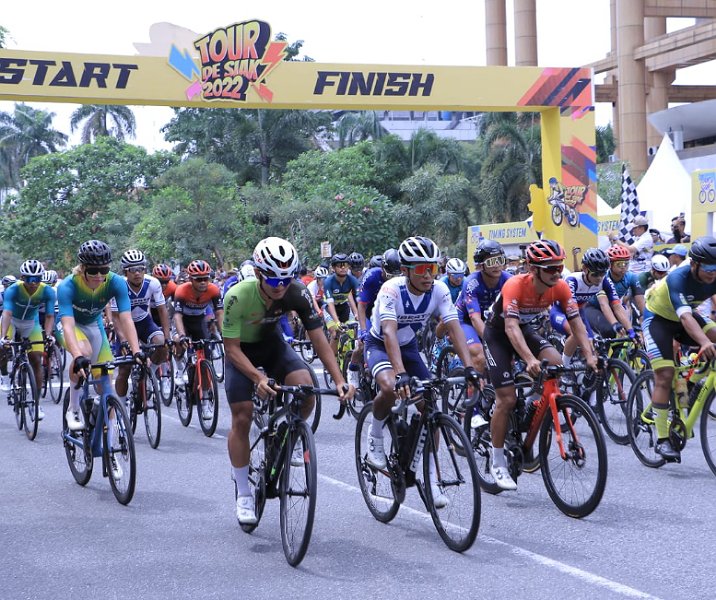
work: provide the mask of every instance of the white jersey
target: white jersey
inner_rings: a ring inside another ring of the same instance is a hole
[[[653,240],[648,230],[633,242],[633,246],[637,249],[630,262],[629,267],[629,271],[635,273],[641,273],[650,270],[651,266],[651,259],[653,255]]]
[[[408,289],[408,284],[405,276],[391,278],[383,284],[378,294],[372,313],[370,334],[383,341],[383,336],[381,322],[386,320],[397,321],[397,334],[399,345],[404,346],[413,340],[417,333],[429,320],[433,316],[438,316],[445,322],[458,319],[457,309],[453,303],[450,292],[446,284],[438,280],[434,281],[432,289],[424,294],[414,295]]]
[[[150,316],[150,308],[162,305],[166,303],[159,280],[152,276],[145,274],[143,282],[138,292],[134,292],[131,286],[127,283],[131,309],[131,314],[133,322],[139,322]],[[110,304],[112,312],[117,312],[117,307],[115,299],[111,298]]]

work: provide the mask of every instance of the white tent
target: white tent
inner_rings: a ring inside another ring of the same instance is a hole
[[[620,206],[610,207],[606,202],[601,196],[597,195],[597,216],[603,216],[615,214],[620,214]]]
[[[683,212],[686,219],[686,232],[691,230],[691,178],[681,163],[674,149],[668,134],[665,134],[657,152],[649,168],[637,187],[640,210],[646,211],[650,221],[650,226],[660,230],[666,239],[671,236],[670,229],[672,218]]]

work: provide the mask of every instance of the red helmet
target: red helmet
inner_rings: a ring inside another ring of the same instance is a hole
[[[189,277],[205,277],[211,276],[212,270],[208,262],[201,260],[193,260],[188,266],[186,270]]]
[[[152,275],[156,278],[162,281],[167,281],[172,278],[173,274],[171,267],[165,264],[159,264],[154,266],[152,270]]]
[[[631,258],[631,254],[628,249],[623,246],[619,245],[612,245],[607,249],[607,254],[611,262],[623,260],[628,260]]]
[[[540,264],[565,260],[566,256],[565,251],[558,242],[551,240],[539,240],[532,243],[527,247],[526,252],[527,262],[531,264]]]

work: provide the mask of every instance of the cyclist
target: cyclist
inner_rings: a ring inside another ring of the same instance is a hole
[[[387,461],[383,443],[383,426],[397,397],[410,398],[410,378],[416,376],[420,379],[430,379],[430,373],[419,353],[416,333],[432,316],[439,316],[445,324],[458,354],[465,365],[470,365],[470,356],[449,291],[443,282],[434,280],[439,270],[440,253],[436,244],[427,237],[417,236],[405,239],[398,248],[403,276],[387,280],[381,288],[373,309],[370,332],[365,336],[365,348],[368,366],[379,389],[374,399],[372,423],[367,434],[367,462],[379,469],[386,469]],[[448,500],[430,477],[436,508],[447,507]],[[465,368],[465,379],[474,384],[478,381],[477,373],[471,365]],[[435,467],[431,460],[431,474]]]
[[[30,259],[22,263],[20,270],[21,280],[12,285],[5,291],[0,332],[0,345],[16,333],[21,338],[26,338],[35,344],[28,351],[28,358],[34,373],[37,390],[42,389],[43,381],[42,356],[44,349],[42,344],[44,335],[48,340],[55,341],[52,335],[54,328],[56,296],[55,290],[41,281],[45,269],[39,260]],[[39,319],[39,308],[46,306],[50,314],[46,318],[43,331]],[[0,366],[6,370],[7,355],[3,353]],[[44,413],[41,407],[38,413],[38,420],[44,419]]]
[[[173,299],[177,286],[173,279],[174,275],[173,271],[169,265],[165,264],[158,264],[153,267],[152,272],[152,276],[159,281],[162,291],[169,320],[171,325],[173,317]],[[156,307],[151,306],[151,316],[155,323],[160,323],[160,316]]]
[[[466,266],[465,262],[458,258],[452,258],[447,261],[445,268],[447,274],[441,278],[441,281],[447,285],[450,292],[453,303],[457,301],[458,296],[462,290],[466,271]]]
[[[651,266],[650,270],[639,274],[638,279],[641,286],[645,291],[649,290],[655,282],[665,278],[670,269],[670,263],[668,258],[661,254],[655,254],[651,259]]]
[[[288,385],[312,385],[309,368],[284,339],[277,323],[282,315],[295,311],[301,320],[318,356],[335,381],[342,403],[347,401],[353,396],[354,388],[346,386],[334,356],[322,331],[322,323],[304,285],[294,278],[298,264],[297,251],[288,241],[275,237],[270,237],[258,242],[253,255],[257,279],[246,279],[230,289],[226,297],[226,315],[224,337],[226,356],[225,388],[232,415],[231,430],[228,437],[228,449],[232,470],[232,477],[237,487],[236,515],[240,524],[252,524],[257,522],[248,480],[250,447],[249,434],[253,411],[252,394],[255,387],[260,396],[275,395],[276,391],[269,385],[269,377]],[[302,408],[303,417],[308,416],[313,408],[313,398],[309,398]]]
[[[351,274],[360,281],[364,273],[365,260],[362,254],[357,252],[353,252],[348,256],[348,260],[350,267]]]
[[[496,391],[496,401],[491,422],[492,454],[490,464],[490,472],[498,486],[504,490],[515,490],[516,484],[508,470],[504,453],[504,442],[507,430],[509,417],[516,404],[516,397],[512,367],[513,358],[520,357],[525,361],[528,373],[536,378],[541,372],[541,360],[546,359],[552,366],[562,362],[558,351],[530,325],[543,316],[552,303],[559,303],[570,322],[573,333],[584,352],[587,365],[595,371],[597,364],[585,327],[579,315],[579,309],[568,284],[561,277],[565,255],[564,249],[556,242],[551,240],[540,240],[530,244],[526,250],[527,273],[514,276],[506,281],[492,307],[484,331],[483,339],[490,379]]]
[[[647,353],[651,361],[655,379],[652,400],[657,437],[655,451],[668,461],[680,461],[680,450],[673,447],[669,439],[668,419],[669,402],[674,374],[674,340],[682,344],[700,347],[701,356],[706,360],[716,359],[716,327],[713,322],[693,310],[705,300],[716,294],[716,237],[705,236],[694,240],[689,251],[690,264],[680,266],[655,285],[647,299],[643,327]]]
[[[329,274],[328,268],[319,265],[315,270],[314,274],[315,276],[314,280],[307,285],[307,289],[311,294],[314,305],[314,308],[319,315],[323,315],[324,299],[324,283]]]
[[[357,300],[358,312],[357,316],[359,324],[358,338],[348,366],[348,379],[351,384],[358,388],[360,366],[363,356],[363,347],[365,338],[371,327],[370,319],[376,299],[384,282],[401,274],[401,262],[399,252],[392,248],[385,251],[381,258],[381,266],[368,269],[364,276],[359,289]]]
[[[110,271],[111,251],[107,244],[98,240],[89,240],[80,245],[77,255],[79,262],[71,274],[60,283],[57,293],[64,344],[72,358],[70,366],[69,406],[66,415],[67,425],[72,431],[80,430],[85,426],[79,404],[82,391],[78,388],[79,378],[88,377],[91,363],[112,361],[113,357],[102,321],[102,315],[105,307],[113,297],[116,301],[119,315],[118,320],[122,334],[128,342],[136,362],[144,362],[145,358],[140,349],[130,313],[131,309],[126,281],[119,275]],[[108,432],[108,445],[113,445],[113,437],[116,432],[116,417],[113,412],[109,415]],[[116,479],[122,478],[122,469],[113,456],[111,466]],[[96,390],[102,394],[108,390]]]
[[[337,351],[338,332],[340,324],[347,322],[351,314],[358,315],[355,300],[360,285],[358,279],[349,272],[348,255],[341,253],[336,253],[331,259],[331,266],[334,272],[326,278],[324,285],[326,305],[326,311],[330,317],[327,324],[331,333],[331,347],[335,355]]]
[[[158,279],[146,274],[146,260],[144,254],[139,250],[133,249],[125,252],[121,258],[121,264],[128,287],[128,292],[131,309],[131,316],[138,339],[145,344],[164,344],[166,340],[170,339],[169,320],[164,295]],[[128,381],[132,366],[126,365],[121,365],[118,370],[115,386],[119,401],[127,403]],[[151,359],[158,382],[161,381],[159,370],[160,364],[168,360],[168,352],[166,346],[154,350]],[[116,300],[112,299],[110,303],[113,321],[117,330],[121,332],[121,328],[117,326],[118,311]],[[152,307],[156,308],[159,318],[160,327],[153,319],[150,311]]]

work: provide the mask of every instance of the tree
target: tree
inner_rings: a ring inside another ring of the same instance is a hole
[[[611,124],[610,122],[607,126],[596,127],[596,145],[597,163],[600,164],[609,162],[609,157],[614,154],[616,147],[616,142]]]
[[[125,106],[115,105],[93,105],[85,104],[71,113],[70,125],[72,133],[83,123],[81,135],[81,140],[83,144],[91,143],[101,136],[111,136],[122,142],[127,137],[135,138],[136,132],[136,120],[131,109]],[[110,121],[114,125],[110,127]]]
[[[56,114],[36,109],[24,104],[16,104],[12,115],[0,111],[0,181],[5,182],[3,187],[19,189],[21,185],[20,170],[34,157],[54,152],[65,146],[67,139],[66,135],[52,128],[52,120]]]
[[[6,41],[9,37],[9,30],[2,26],[0,26],[0,48],[4,48],[6,44]]]
[[[339,148],[344,148],[365,140],[378,140],[389,132],[381,125],[379,112],[375,111],[346,111],[339,117],[336,129],[339,137]]]

